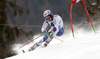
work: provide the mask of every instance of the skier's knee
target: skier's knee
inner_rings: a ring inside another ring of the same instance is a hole
[[[45,41],[49,38],[48,37],[46,34],[45,37],[44,36],[43,41]]]

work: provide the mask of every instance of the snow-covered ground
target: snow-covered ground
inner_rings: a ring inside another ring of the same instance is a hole
[[[47,47],[43,47],[41,46],[36,49],[36,50],[29,52],[27,52],[27,48],[28,50],[29,46],[33,44],[33,43],[30,44],[25,47],[23,47],[23,48],[18,51],[17,50],[18,55],[7,58],[4,59],[100,59],[100,32],[95,32],[97,33],[92,32],[94,33],[90,33],[87,35],[81,36],[80,38],[80,36],[73,38],[75,39],[71,38],[66,38],[69,37],[65,35],[59,38],[58,36],[58,38],[62,40],[64,40],[64,42],[62,42],[56,39],[54,39],[51,41],[49,46]],[[20,50],[25,50],[26,52],[27,53],[22,53],[22,51]],[[22,45],[17,45],[14,47],[18,47],[17,48],[21,46]]]

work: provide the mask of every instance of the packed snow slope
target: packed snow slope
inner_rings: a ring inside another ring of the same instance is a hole
[[[100,32],[95,32],[97,33],[91,33],[88,35],[86,35],[82,37],[77,37],[73,39],[63,38],[61,37],[60,39],[64,40],[64,42],[62,42],[56,39],[53,39],[50,44],[50,45],[47,46],[49,47],[45,47],[41,46],[36,49],[36,50],[29,52],[26,51],[26,53],[22,53],[12,57],[6,58],[4,59],[100,59]]]

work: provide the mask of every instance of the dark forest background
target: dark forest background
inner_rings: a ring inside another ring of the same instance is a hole
[[[43,23],[44,19],[43,16],[43,12],[48,9],[50,9],[51,10],[53,14],[57,14],[61,16],[64,22],[64,26],[68,28],[64,30],[66,31],[70,30],[70,8],[72,0],[0,0],[0,47],[3,47],[1,48],[0,49],[0,59],[1,59],[15,55],[17,54],[13,54],[9,53],[11,52],[11,45],[15,43],[24,43],[29,40],[26,39],[29,38],[30,38],[39,33],[41,33],[41,27]],[[83,25],[86,24],[90,23],[89,22],[87,15],[84,8],[82,4],[82,2],[80,2],[78,3],[73,5],[73,24],[76,25],[80,23]],[[88,11],[93,22],[100,22],[100,0],[84,0],[85,3]],[[96,26],[97,29],[98,26]],[[95,24],[94,25],[98,25],[96,24]]]

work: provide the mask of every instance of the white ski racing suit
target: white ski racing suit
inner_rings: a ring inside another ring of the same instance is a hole
[[[58,36],[62,36],[64,32],[63,26],[63,22],[62,18],[58,15],[53,15],[53,20],[51,21],[45,20],[41,29],[42,32],[44,32],[49,24],[51,27],[49,31],[48,32],[54,31],[52,32],[54,32],[53,37]],[[36,48],[38,46],[44,42],[45,42],[47,45],[49,41],[50,42],[53,38],[51,38],[47,35],[45,35],[44,38],[41,39],[37,42],[31,47],[32,50]]]
[[[41,29],[42,32],[44,32],[49,24],[51,27],[49,31],[48,32],[54,31],[53,37],[58,36],[62,36],[64,32],[63,26],[63,22],[62,18],[58,15],[53,15],[53,20],[51,21],[45,20]],[[40,45],[42,42],[47,41],[53,40],[49,37],[47,36],[49,35],[45,35],[45,37],[39,41],[41,41],[41,43],[37,43]]]

